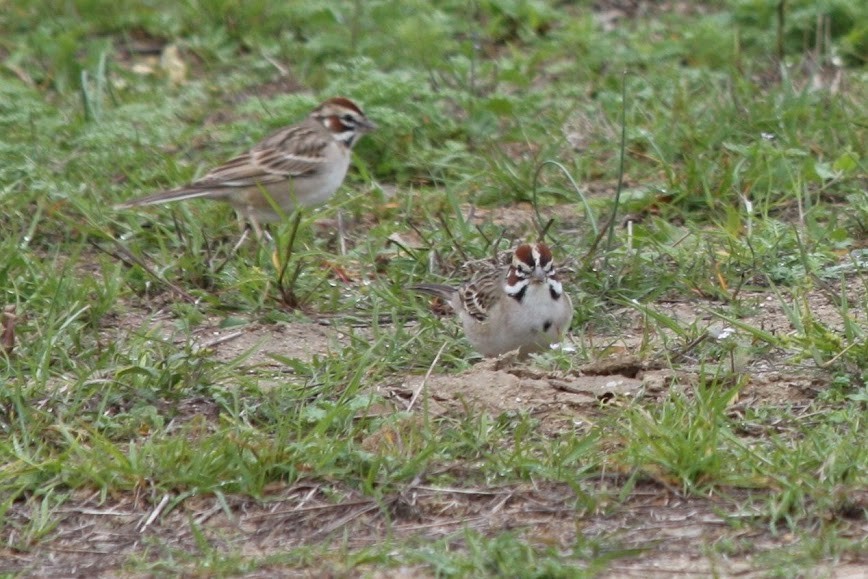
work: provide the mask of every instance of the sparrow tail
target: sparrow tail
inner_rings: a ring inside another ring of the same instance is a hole
[[[155,205],[184,200],[207,197],[216,198],[215,189],[193,188],[180,188],[163,191],[131,200],[115,205],[115,209],[127,209],[133,207]]]
[[[450,300],[457,291],[457,289],[450,286],[439,284],[429,284],[421,284],[410,286],[410,289],[418,292],[436,296],[441,298],[447,301]]]

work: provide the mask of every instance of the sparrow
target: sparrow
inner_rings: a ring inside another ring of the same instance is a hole
[[[459,287],[437,284],[421,284],[410,287],[414,290],[439,297],[448,303],[458,315],[466,336],[476,351],[487,357],[496,357],[519,348],[519,357],[525,357],[530,353],[541,351],[558,342],[569,327],[573,313],[571,301],[557,278],[556,270],[549,247],[541,242],[521,245],[515,249],[509,267],[493,266],[478,272],[468,281]]]
[[[218,166],[189,184],[128,201],[117,205],[117,210],[191,199],[212,199],[230,203],[239,215],[250,222],[257,234],[261,235],[260,222],[269,223],[278,221],[298,207],[318,205],[328,200],[343,182],[349,166],[351,150],[361,136],[376,129],[375,123],[368,119],[357,104],[345,97],[334,97],[320,104],[301,122],[281,129],[268,136],[246,152]]]

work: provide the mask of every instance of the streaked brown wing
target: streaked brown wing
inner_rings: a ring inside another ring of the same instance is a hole
[[[216,187],[246,187],[279,182],[292,178],[302,177],[318,171],[325,161],[324,154],[326,148],[330,143],[331,136],[322,134],[323,129],[303,124],[280,130],[265,139],[248,152],[240,155],[218,167],[194,182],[192,186],[205,188]]]
[[[459,289],[459,296],[466,311],[474,318],[481,322],[487,319],[489,309],[499,298],[503,290],[503,270],[492,268],[480,273]]]

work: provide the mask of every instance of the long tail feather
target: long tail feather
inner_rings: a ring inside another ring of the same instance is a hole
[[[439,284],[429,284],[421,284],[410,286],[410,289],[418,292],[436,296],[448,301],[450,300],[457,291],[457,289],[450,286]]]
[[[115,209],[125,209],[142,206],[155,205],[172,202],[207,197],[215,197],[215,189],[186,188],[179,188],[164,191],[131,200],[115,205]]]

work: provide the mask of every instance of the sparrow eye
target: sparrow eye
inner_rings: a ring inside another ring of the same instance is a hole
[[[341,116],[342,123],[343,122],[348,125],[352,125],[355,124],[355,120],[354,116],[348,113]]]

